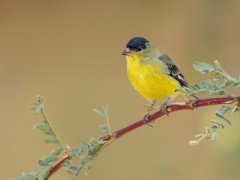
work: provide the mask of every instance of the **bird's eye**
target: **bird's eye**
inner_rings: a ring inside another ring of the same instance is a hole
[[[142,48],[141,47],[137,47],[136,50],[137,52],[142,50]]]

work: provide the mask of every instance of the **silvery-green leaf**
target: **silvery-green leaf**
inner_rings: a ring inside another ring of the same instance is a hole
[[[213,132],[211,136],[211,139],[214,141],[218,140],[218,136],[219,137],[217,132]]]
[[[193,65],[194,69],[204,74],[214,71],[213,65],[212,67],[211,65],[204,62],[195,62]]]
[[[189,145],[191,146],[195,146],[198,145],[198,141],[189,141]]]
[[[231,127],[232,125],[232,124],[230,120],[226,119],[225,120]]]
[[[216,120],[213,119],[213,120],[210,121],[216,124],[221,125],[221,123]]]

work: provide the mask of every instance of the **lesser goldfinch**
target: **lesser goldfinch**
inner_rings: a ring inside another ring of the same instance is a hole
[[[184,86],[188,87],[188,84],[184,77],[177,67],[168,55],[160,51],[153,43],[142,37],[134,37],[127,43],[126,48],[122,53],[122,55],[125,55],[127,60],[127,71],[128,77],[130,81],[133,86],[140,94],[151,102],[151,107],[153,107],[158,100],[166,100],[162,105],[163,110],[167,113],[166,108],[170,100],[177,96],[181,95],[180,91],[176,91],[180,86]],[[144,116],[144,122],[148,124],[149,108],[147,112]]]

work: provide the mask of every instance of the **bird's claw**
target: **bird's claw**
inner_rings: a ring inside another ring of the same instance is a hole
[[[169,116],[169,112],[167,110],[167,103],[163,103],[161,107],[162,111],[168,116]]]
[[[145,113],[143,119],[144,123],[151,127],[152,127],[152,126],[149,121],[149,113],[147,113],[149,112]]]

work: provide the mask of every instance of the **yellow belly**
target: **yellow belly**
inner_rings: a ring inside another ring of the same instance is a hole
[[[166,74],[166,65],[164,65],[160,60],[145,64],[141,64],[128,61],[128,67],[127,71],[128,73],[128,77],[130,81],[133,86],[141,95],[149,100],[153,100],[156,101],[162,99],[160,100],[165,100],[169,97],[174,97],[178,95],[178,92],[175,91],[180,84],[177,80],[170,76]]]

